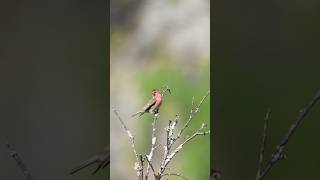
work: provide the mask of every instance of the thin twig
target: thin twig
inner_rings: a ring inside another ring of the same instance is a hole
[[[269,173],[272,168],[277,162],[285,157],[284,152],[283,152],[286,145],[299,125],[302,121],[312,109],[320,100],[320,91],[317,92],[317,93],[307,105],[302,109],[294,122],[292,123],[287,132],[284,136],[282,140],[279,145],[277,145],[276,149],[272,154],[272,156],[270,160],[267,164],[266,168],[262,171],[261,175],[257,178],[255,179],[260,180],[261,180]]]
[[[176,126],[180,120],[180,116],[178,115],[176,115],[175,120],[170,124],[169,124],[168,128],[169,126],[169,133],[168,131],[169,135],[168,133],[169,137],[169,141],[168,150],[170,152],[172,146],[175,140],[175,138],[173,136],[174,131]]]
[[[188,138],[176,148],[173,152],[168,155],[164,162],[161,166],[159,170],[159,174],[162,175],[165,169],[171,161],[183,147],[186,144],[190,141],[197,136],[201,135],[205,135],[210,133],[210,131],[202,131],[206,126],[207,125],[203,123],[201,127],[191,136]]]
[[[163,159],[161,163],[160,167],[164,168],[164,165],[165,161],[167,158],[170,152],[172,146],[174,142],[173,132],[177,124],[180,119],[180,116],[178,115],[177,114],[174,121],[169,120],[169,124],[168,125],[166,129],[165,127],[166,133],[166,145],[164,147],[164,154]]]
[[[108,165],[110,164],[110,147],[111,146],[107,145],[102,152],[101,152],[86,160],[81,163],[77,166],[71,170],[69,174],[74,174],[80,171],[85,168],[90,166],[94,164],[98,164],[97,168],[95,170],[92,174],[94,174],[98,172],[99,170],[103,169]]]
[[[118,113],[116,109],[113,108],[114,113],[117,117],[119,121],[120,121],[123,127],[127,133],[128,136],[132,145],[132,148],[136,158],[135,168],[137,172],[137,176],[139,180],[143,180],[143,167],[140,161],[139,156],[137,153],[135,146],[134,136],[132,134],[125,124],[122,119]]]
[[[258,168],[257,172],[256,179],[260,177],[261,171],[263,167],[263,163],[265,151],[266,141],[268,130],[267,131],[268,127],[268,122],[270,115],[271,112],[269,108],[265,116],[264,121],[264,125],[262,137],[262,141],[260,150],[259,161]]]
[[[152,164],[149,160],[146,154],[146,159],[148,163],[148,164],[153,172],[153,173],[156,178],[157,175],[154,168]]]
[[[191,109],[188,120],[181,130],[180,131],[177,136],[174,140],[175,141],[179,139],[181,135],[187,127],[188,127],[194,116],[196,114],[200,111],[200,107],[206,98],[210,93],[210,92],[209,90],[205,96],[203,96],[203,97],[198,105],[194,110],[193,107]],[[194,104],[194,99],[193,97],[192,104]]]
[[[164,159],[166,157],[169,151],[170,139],[170,130],[172,121],[170,120],[169,119],[169,123],[167,128],[165,128],[166,132],[166,146],[164,146],[164,150],[165,148],[164,153]]]
[[[144,164],[143,165],[144,161],[143,156],[140,154],[139,156],[140,162],[142,169],[141,174],[142,180],[143,180],[144,175],[143,172],[144,174],[143,170]]]
[[[170,139],[170,135],[169,137],[170,131],[170,129],[172,121],[170,120],[169,119],[169,123],[167,128],[165,128],[166,132],[166,145],[164,147],[164,152],[163,159],[160,165],[160,167],[164,167],[164,164],[165,160],[167,157],[169,153]]]
[[[167,128],[166,127],[167,137],[167,144],[164,148],[164,156],[161,164],[160,167],[163,168],[166,160],[170,152],[170,150],[173,144],[179,139],[186,128],[188,127],[192,120],[195,114],[199,112],[202,104],[206,98],[210,93],[210,91],[208,91],[202,98],[197,107],[194,110],[194,97],[193,95],[191,104],[192,106],[190,111],[188,120],[187,121],[179,132],[176,137],[173,137],[173,131],[176,125],[180,119],[180,116],[176,115],[175,123],[172,126],[172,121],[169,121],[169,124]],[[161,170],[164,171],[164,169]]]
[[[19,155],[18,152],[13,149],[11,145],[7,142],[6,145],[7,150],[10,156],[15,160],[17,165],[25,176],[27,177],[27,180],[34,180],[33,176],[31,174],[28,170],[25,164]]]
[[[150,168],[150,164],[152,164],[153,153],[155,149],[156,139],[156,122],[158,118],[158,115],[160,114],[156,114],[153,116],[152,129],[152,134],[151,149],[149,155],[147,157],[149,163],[148,164],[145,177],[146,180],[148,179]]]
[[[162,88],[164,88],[161,93],[161,97],[162,96],[168,91],[171,95],[171,90],[169,86],[167,85],[166,85]]]
[[[160,165],[159,171],[158,173],[160,177],[163,176],[164,172],[167,167],[169,163],[173,158],[182,148],[182,146],[195,137],[199,135],[204,135],[210,133],[210,131],[204,132],[199,132],[206,126],[204,123],[198,131],[197,131],[190,137],[181,144],[172,152],[170,150],[174,143],[179,139],[186,128],[188,127],[192,120],[195,114],[197,114],[200,110],[200,108],[206,98],[210,93],[210,91],[208,91],[202,98],[198,105],[194,108],[194,96],[192,99],[192,105],[189,116],[188,120],[179,132],[176,137],[173,137],[173,131],[180,117],[177,115],[175,120],[174,122],[170,121],[168,127],[166,128],[167,136],[167,144],[164,148],[164,154],[163,159]]]
[[[161,177],[168,176],[176,176],[186,180],[189,180],[189,178],[185,176],[181,175],[183,174],[177,173],[167,173],[165,174]]]

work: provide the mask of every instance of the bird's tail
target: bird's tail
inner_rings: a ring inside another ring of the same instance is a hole
[[[70,175],[75,173],[83,169],[84,168],[85,168],[95,163],[99,162],[99,159],[96,157],[92,157],[94,158],[91,158],[83,162],[79,165],[70,171],[69,175],[70,173]]]
[[[145,112],[143,111],[138,111],[138,112],[132,115],[131,117],[136,117],[134,116],[140,115],[138,117],[142,116]]]

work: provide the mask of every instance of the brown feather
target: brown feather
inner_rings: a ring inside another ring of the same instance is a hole
[[[143,107],[141,111],[139,111],[131,116],[133,117],[137,115],[139,115],[139,117],[143,115],[145,113],[150,111],[150,108],[151,110],[154,105],[155,105],[156,101],[154,98],[151,98],[145,107]]]

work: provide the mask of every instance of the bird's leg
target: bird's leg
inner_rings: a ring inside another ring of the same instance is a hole
[[[149,113],[154,115],[159,114],[159,108],[155,108],[157,109],[150,109]]]

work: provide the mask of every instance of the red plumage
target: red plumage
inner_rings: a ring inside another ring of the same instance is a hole
[[[154,114],[158,113],[160,107],[162,103],[163,98],[161,93],[156,89],[155,88],[152,92],[152,97],[147,104],[147,105],[142,108],[143,109],[132,115],[132,117],[133,117],[137,115],[141,116],[145,113],[149,113]]]

